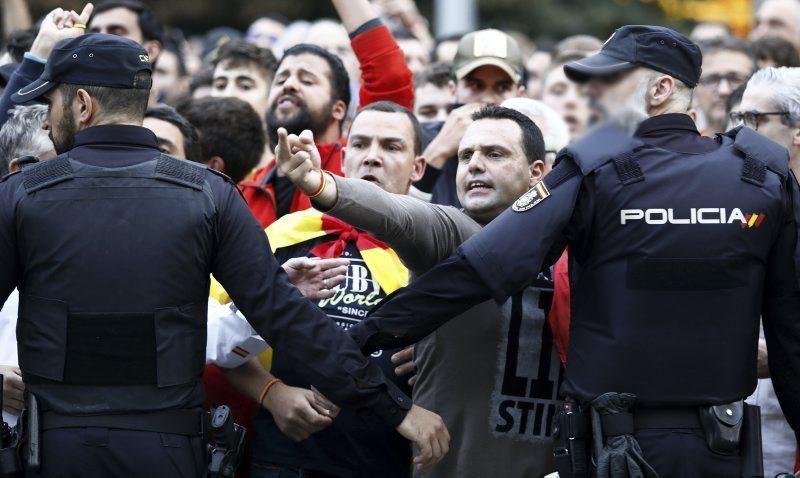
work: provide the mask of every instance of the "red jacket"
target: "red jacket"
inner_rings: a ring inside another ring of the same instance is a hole
[[[359,92],[360,107],[382,100],[392,101],[408,108],[413,109],[413,77],[405,62],[404,55],[386,26],[379,25],[360,34],[351,40],[351,44],[361,66],[361,86]],[[266,227],[277,219],[276,196],[274,186],[268,181],[275,166],[273,160],[270,164],[257,170],[250,179],[242,181],[239,186],[252,212],[262,226]],[[341,166],[342,148],[345,144],[345,138],[341,138],[337,143],[317,145],[322,161],[322,168],[335,174],[342,175]],[[295,189],[289,213],[310,208],[310,200],[301,192]]]

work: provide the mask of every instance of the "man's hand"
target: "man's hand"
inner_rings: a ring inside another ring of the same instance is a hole
[[[272,415],[282,433],[295,442],[306,440],[310,435],[327,427],[332,423],[332,418],[326,415],[326,411],[321,408],[317,409],[314,393],[310,390],[288,386],[282,383],[277,383],[270,391],[262,404]]]
[[[458,152],[458,147],[466,129],[472,122],[471,115],[485,105],[481,103],[471,103],[460,107],[452,111],[445,122],[440,132],[431,142],[425,150],[423,156],[427,159],[429,164],[438,169],[441,169],[449,158],[456,156]]]
[[[403,377],[407,375],[413,374],[408,380],[408,384],[413,387],[417,381],[416,366],[414,360],[415,357],[414,352],[414,345],[407,347],[399,352],[395,353],[391,358],[392,363],[396,366],[395,373],[398,377]]]
[[[314,394],[315,404],[314,406],[316,410],[326,416],[333,418],[337,417],[341,410],[340,408],[328,399],[315,387],[311,385],[311,389]]]
[[[309,195],[320,189],[322,179],[321,160],[315,144],[312,132],[308,130],[303,131],[300,135],[289,135],[285,128],[278,128],[278,143],[275,149],[276,161],[282,173],[291,180],[293,184],[306,194]]]
[[[347,269],[350,260],[344,259],[320,259],[299,257],[290,259],[282,265],[289,278],[289,281],[299,289],[303,295],[312,300],[320,300],[332,297],[334,293],[334,289],[346,279]]]
[[[450,435],[440,416],[414,404],[403,421],[396,429],[403,436],[414,443],[420,451],[419,455],[414,458],[414,462],[419,469],[427,469],[439,462],[449,452]]]
[[[3,410],[14,415],[20,415],[24,408],[24,402],[23,395],[25,388],[22,378],[20,369],[16,367],[6,366],[0,366],[0,373],[3,377],[3,383],[2,383],[4,399]]]
[[[92,3],[87,3],[80,14],[73,11],[69,11],[58,8],[50,12],[42,22],[38,33],[32,45],[30,52],[34,55],[43,59],[47,59],[54,46],[61,40],[75,38],[84,34],[94,8]]]

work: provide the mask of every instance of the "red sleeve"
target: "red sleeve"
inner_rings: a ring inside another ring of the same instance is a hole
[[[570,287],[568,271],[568,252],[567,249],[556,263],[554,267],[554,295],[552,304],[548,319],[562,364],[566,366],[567,353],[569,338],[569,331],[571,314],[570,293]]]
[[[404,55],[386,25],[381,25],[359,34],[351,40],[352,47],[359,61],[361,72],[361,85],[359,93],[360,107],[382,100],[391,101],[413,110],[414,91],[412,74],[405,61]]]

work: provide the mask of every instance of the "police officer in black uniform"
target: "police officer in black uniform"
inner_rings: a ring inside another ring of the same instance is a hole
[[[628,26],[618,29],[597,55],[564,66],[567,75],[607,97],[604,104],[641,100],[648,116],[631,135],[614,127],[600,126],[561,152],[555,169],[504,213],[439,266],[389,298],[351,332],[364,351],[410,344],[467,308],[490,297],[502,301],[531,282],[569,246],[572,313],[563,395],[568,398],[560,425],[562,436],[587,445],[584,451],[566,446],[555,450],[561,476],[609,476],[716,477],[759,476],[758,413],[740,403],[755,389],[757,340],[762,313],[770,354],[770,370],[786,417],[796,431],[800,425],[800,297],[797,274],[797,182],[788,169],[787,151],[745,127],[713,138],[702,138],[686,112],[701,71],[701,54],[696,45],[678,33],[662,27]]]
[[[447,449],[447,436],[436,416],[415,406],[363,356],[350,338],[293,287],[271,253],[265,234],[228,178],[202,166],[160,153],[154,134],[141,126],[151,87],[151,64],[144,48],[119,36],[91,34],[60,42],[49,57],[42,78],[13,95],[16,103],[46,97],[51,135],[59,156],[5,177],[0,184],[0,297],[3,301],[16,286],[21,290],[18,333],[20,367],[28,390],[38,399],[41,416],[41,468],[27,472],[31,476],[205,476],[206,464],[202,433],[203,373],[206,342],[206,316],[210,274],[214,273],[258,332],[280,353],[290,355],[308,380],[339,405],[370,409],[424,449],[423,465],[436,461]]]

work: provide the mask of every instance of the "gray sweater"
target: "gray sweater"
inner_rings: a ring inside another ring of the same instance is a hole
[[[452,440],[450,454],[429,472],[414,472],[417,477],[433,477],[542,476],[553,471],[549,420],[555,408],[560,372],[559,362],[540,303],[540,290],[530,288],[501,306],[492,301],[482,303],[449,322],[415,346],[418,379],[413,392],[414,402],[441,415],[449,429]],[[480,230],[481,226],[460,210],[449,206],[430,204],[408,196],[392,194],[367,181],[335,177],[339,197],[334,207],[325,212],[373,235],[392,247],[414,276],[422,274],[453,253],[460,244]],[[552,387],[538,387],[543,392],[534,392],[539,384],[552,383]]]

